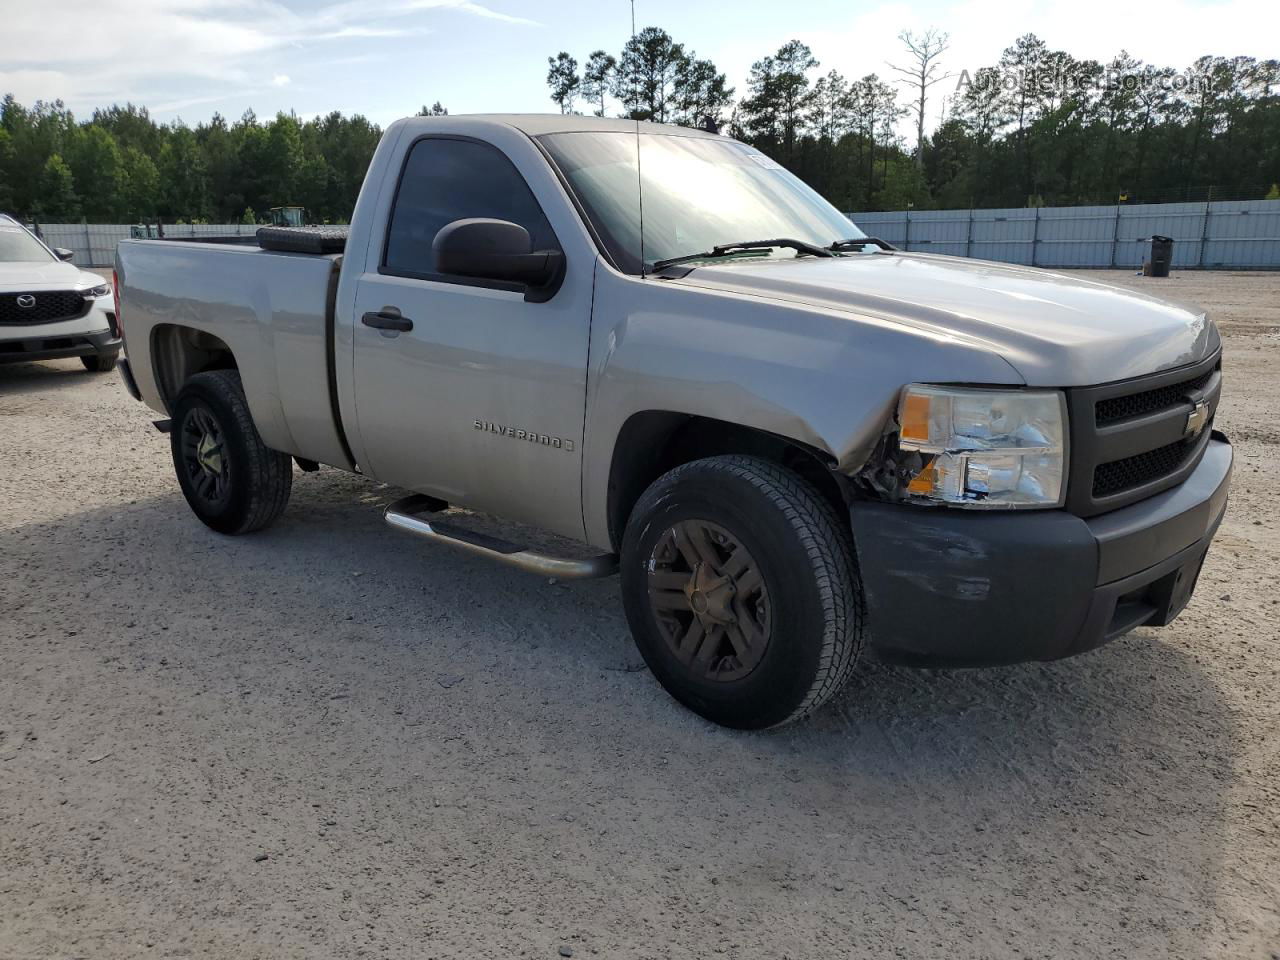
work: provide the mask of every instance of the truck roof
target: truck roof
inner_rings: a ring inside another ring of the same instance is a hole
[[[572,114],[451,114],[438,117],[421,117],[409,118],[414,124],[439,122],[443,124],[460,120],[481,120],[506,124],[522,131],[530,136],[567,132],[606,131],[632,133],[638,128],[641,133],[724,139],[721,135],[690,127],[618,118],[610,118]]]

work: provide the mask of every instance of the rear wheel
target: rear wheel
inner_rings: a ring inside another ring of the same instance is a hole
[[[623,541],[621,573],[624,603],[633,635],[654,675],[678,701],[712,721],[737,728],[765,728],[798,719],[813,711],[841,687],[852,672],[862,646],[862,594],[849,532],[830,506],[809,483],[791,471],[764,459],[723,455],[686,464],[661,477],[644,494],[632,512]]]
[[[111,371],[114,367],[119,356],[119,351],[113,351],[108,353],[84,355],[80,357],[83,366],[90,372],[97,372],[102,373]]]
[[[196,374],[186,382],[175,401],[170,437],[173,462],[183,494],[196,516],[210,528],[225,534],[239,534],[261,529],[273,523],[287,506],[292,480],[292,459],[287,455],[265,447],[251,419],[237,370],[220,370]]]

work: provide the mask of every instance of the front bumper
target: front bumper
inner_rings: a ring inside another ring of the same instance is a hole
[[[1142,625],[1165,625],[1174,619],[1190,599],[1204,557],[1225,511],[1233,457],[1227,438],[1216,431],[1197,469],[1179,486],[1124,508],[1086,519],[1061,510],[989,514],[858,501],[849,509],[868,607],[868,625],[873,646],[887,658],[939,665],[970,666],[1056,659],[1089,650]]]
[[[123,341],[108,329],[97,332],[85,333],[46,333],[39,336],[0,339],[0,364],[107,354],[119,352]]]

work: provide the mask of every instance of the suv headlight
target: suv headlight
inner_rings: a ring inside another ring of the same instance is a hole
[[[93,287],[81,290],[82,297],[87,300],[107,297],[112,295],[112,289],[110,284],[101,284]]]
[[[1062,392],[957,388],[915,384],[905,387],[899,403],[900,448],[920,453],[921,465],[910,477],[906,490],[908,497],[968,507],[989,508],[1056,507],[1064,504],[1066,459],[1066,403]]]

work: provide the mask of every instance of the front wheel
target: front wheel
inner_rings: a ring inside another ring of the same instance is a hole
[[[81,355],[80,360],[87,371],[101,373],[109,372],[114,368],[119,355],[119,350],[101,354]]]
[[[676,699],[709,720],[731,727],[757,729],[788,723],[809,714],[837,691],[849,677],[862,648],[862,595],[850,534],[828,502],[802,477],[770,461],[744,456],[719,456],[684,464],[660,478],[641,496],[628,521],[620,557],[623,601],[634,638],[653,674]]]
[[[292,462],[288,455],[266,448],[254,425],[244,396],[239,373],[233,369],[197,373],[185,383],[174,404],[170,436],[172,457],[181,489],[194,514],[209,527],[223,534],[241,534],[261,529],[273,523],[285,509],[291,492]]]

